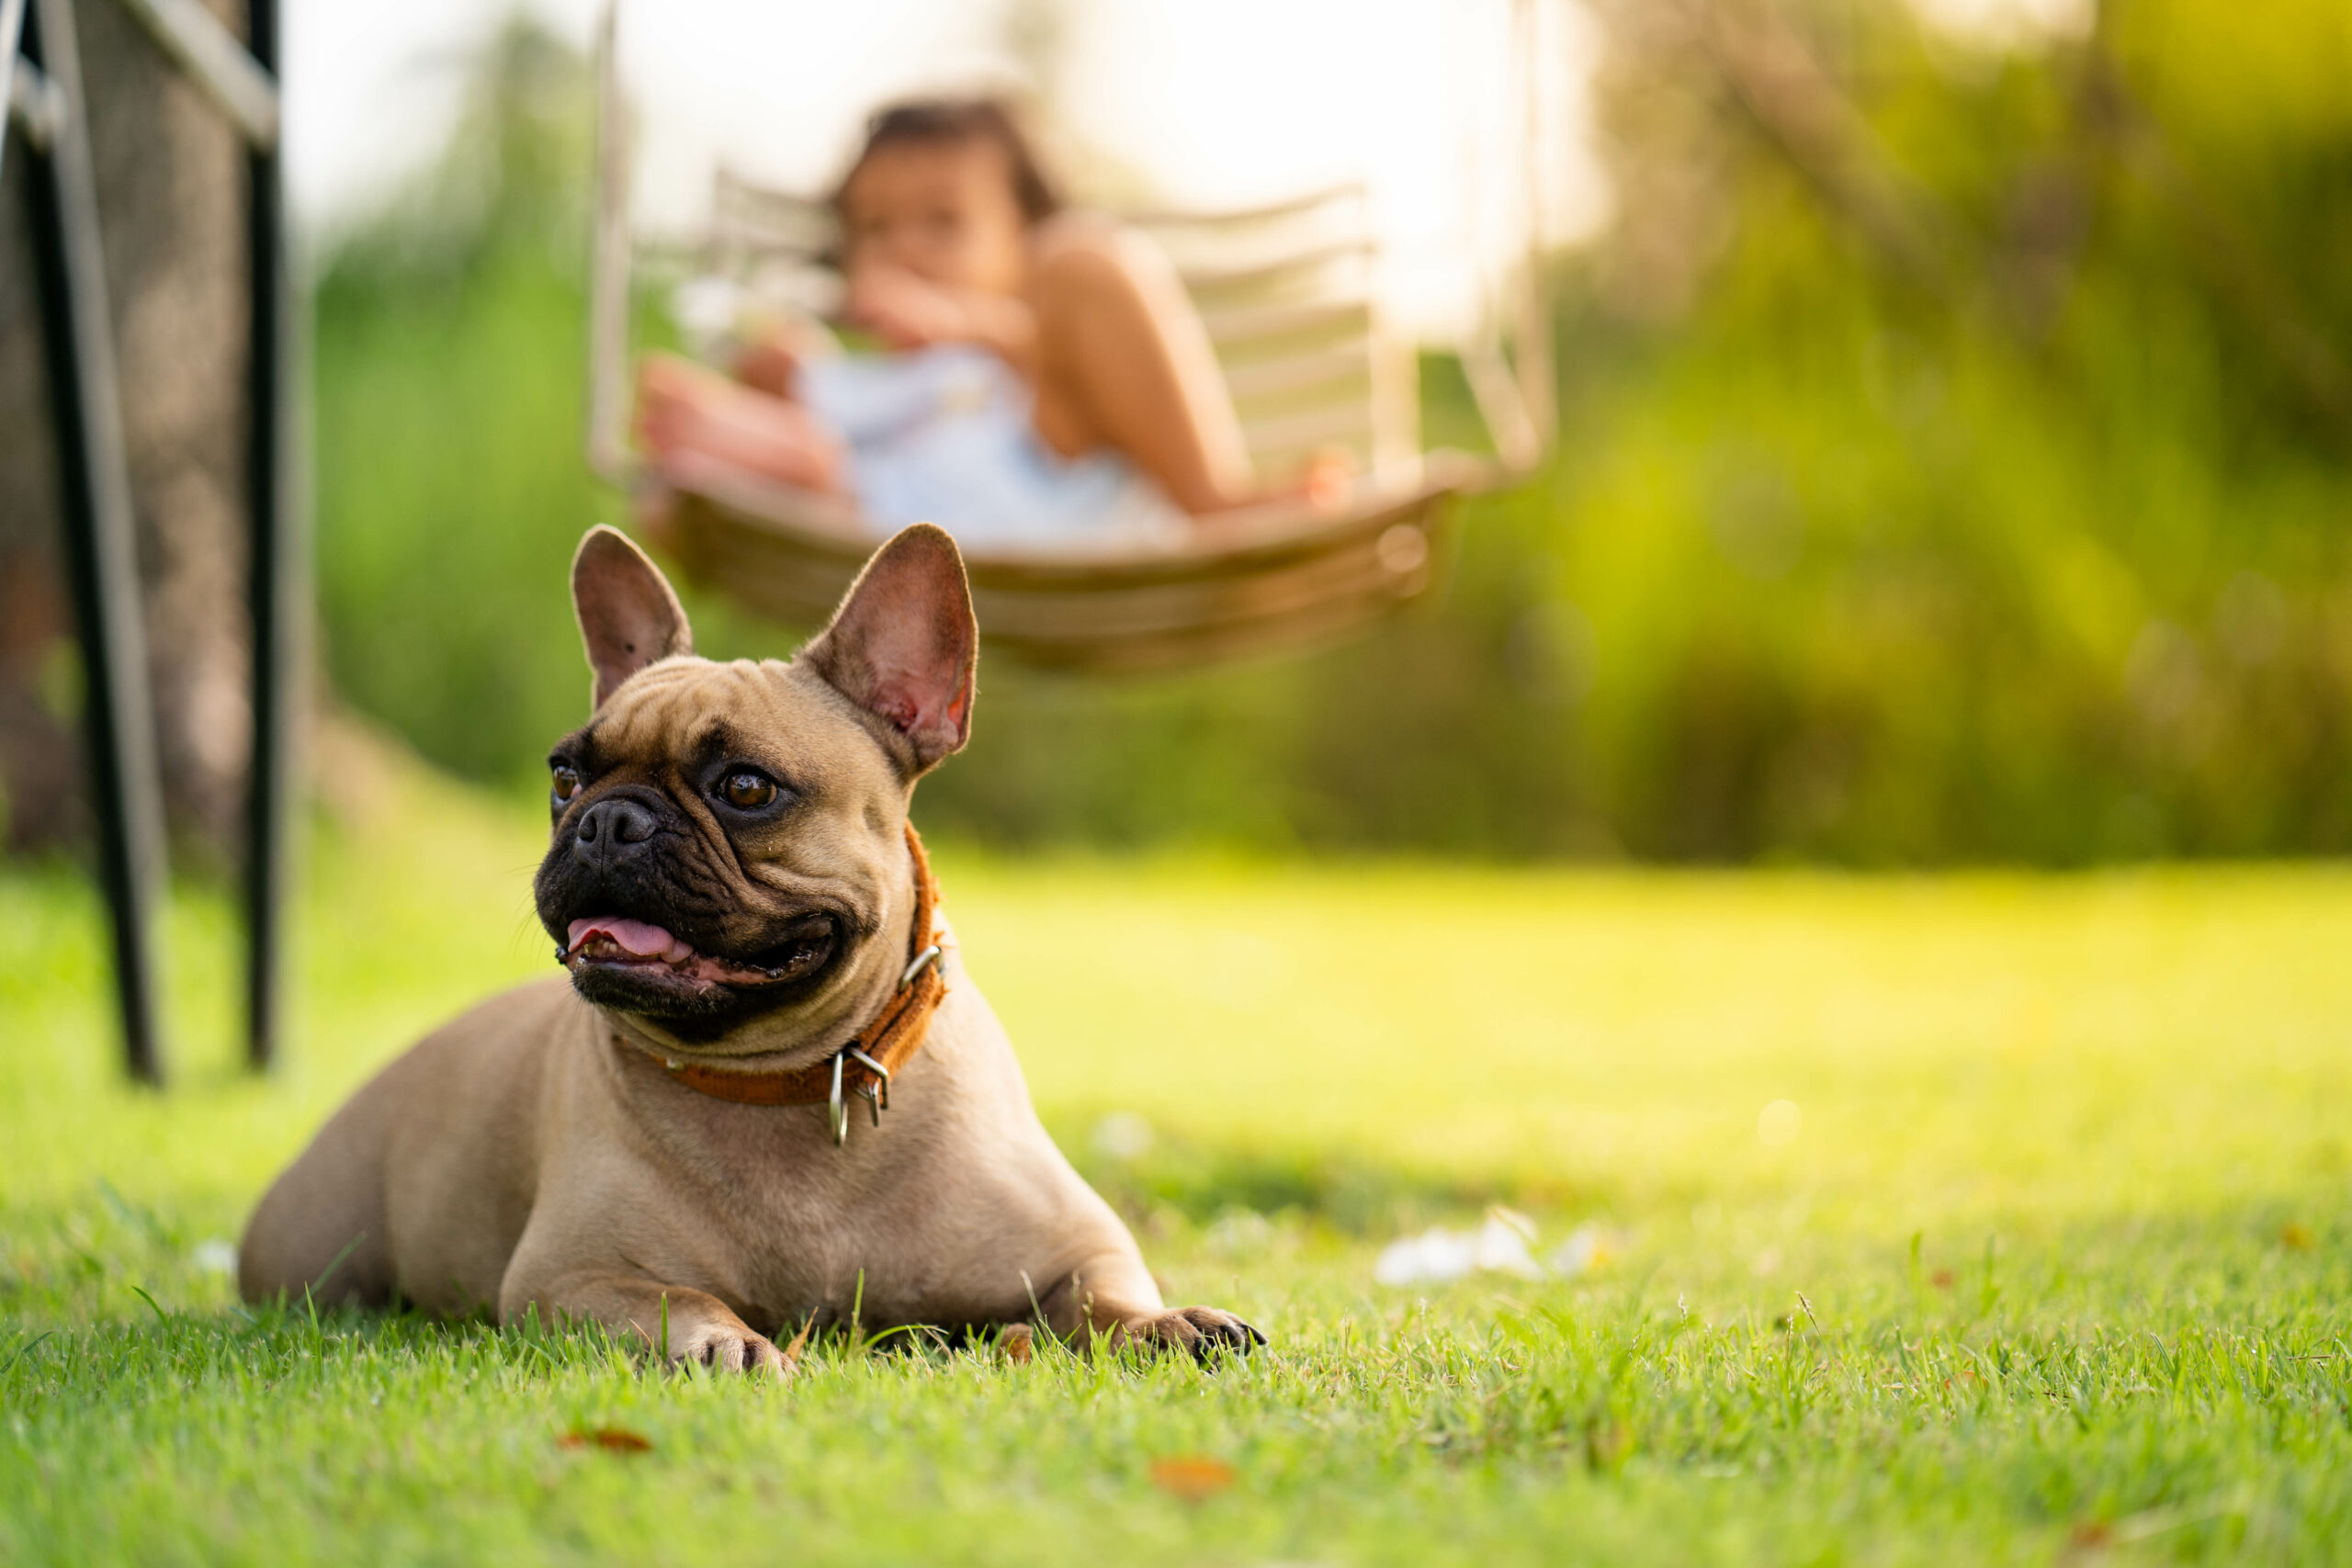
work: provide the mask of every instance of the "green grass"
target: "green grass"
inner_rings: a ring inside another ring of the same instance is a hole
[[[433,780],[351,762],[307,876],[293,1060],[266,1085],[229,1069],[228,918],[216,896],[187,893],[172,918],[180,1083],[163,1099],[113,1082],[94,899],[65,869],[0,870],[0,1562],[1223,1562],[2342,1561],[2352,1549],[2352,1165],[2344,1109],[2352,1088],[2352,875],[2335,868],[1896,879],[990,859],[947,849],[942,875],[972,967],[1010,1022],[1048,1122],[1134,1218],[1173,1295],[1234,1305],[1271,1331],[1272,1353],[1225,1370],[820,1344],[788,1387],[661,1374],[602,1341],[391,1318],[241,1311],[210,1248],[343,1093],[425,1024],[546,960],[525,903],[533,825]],[[1614,1238],[1603,1267],[1577,1278],[1389,1290],[1371,1278],[1382,1241],[1496,1199],[1524,1206],[1552,1242],[1592,1221]],[[1191,1504],[1154,1485],[1152,1462],[1176,1454],[1229,1462],[1230,1489]],[[1121,1158],[1097,1145],[1112,1111],[1147,1118],[1151,1147]],[[615,1426],[644,1437],[646,1453],[562,1446],[566,1432]],[[1793,1142],[1762,1143],[1758,1110],[1781,1098],[1803,1108]]]

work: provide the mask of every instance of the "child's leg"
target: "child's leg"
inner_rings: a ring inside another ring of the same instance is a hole
[[[649,355],[640,366],[636,427],[639,439],[657,466],[681,479],[698,466],[712,463],[746,470],[806,490],[834,492],[843,489],[844,457],[841,442],[797,403],[742,385],[673,355]]]
[[[1256,494],[1238,418],[1200,320],[1166,260],[1137,238],[1095,225],[1067,222],[1051,225],[1037,237],[1029,290],[1039,333],[1039,374],[1035,421],[1042,440],[1067,457],[1098,446],[1116,449],[1158,483],[1178,507],[1198,515],[1245,502]]]

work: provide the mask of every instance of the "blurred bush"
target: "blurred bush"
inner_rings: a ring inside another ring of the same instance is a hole
[[[926,823],[999,841],[1388,848],[1483,855],[1798,856],[1862,863],[2336,852],[2352,847],[2352,16],[2335,0],[2278,0],[2257,9],[2172,0],[2097,7],[2087,30],[1998,46],[1939,36],[1893,0],[1663,6],[1611,0],[1599,104],[1621,216],[1600,243],[1561,263],[1562,456],[1539,483],[1471,506],[1449,592],[1367,641],[1301,660],[1142,682],[1091,685],[990,664],[973,749],[924,787]],[[585,686],[561,585],[579,530],[619,511],[582,469],[586,78],[559,45],[518,25],[485,52],[465,124],[430,180],[332,252],[317,302],[321,556],[331,671],[343,694],[449,767],[537,795],[540,749],[581,717]],[[783,653],[792,636],[694,604],[707,652]],[[1465,427],[1458,383],[1434,374],[1432,427]]]
[[[400,730],[432,760],[471,777],[514,781],[536,770],[547,744],[579,722],[587,689],[564,585],[571,546],[608,503],[581,461],[585,377],[582,266],[594,109],[582,62],[538,26],[516,20],[495,34],[473,65],[460,118],[438,164],[369,223],[333,243],[315,288],[315,428],[321,613],[330,678],[341,697]]]

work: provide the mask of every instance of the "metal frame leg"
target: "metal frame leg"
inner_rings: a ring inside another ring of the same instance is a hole
[[[165,841],[133,521],[100,239],[98,210],[71,0],[34,0],[23,39],[24,53],[48,81],[55,108],[47,148],[35,149],[26,185],[57,444],[66,557],[85,673],[88,750],[102,875],[110,907],[126,1065],[134,1079],[161,1084],[164,1060],[155,963],[155,902],[165,874]]]
[[[248,940],[245,996],[248,1064],[258,1072],[272,1066],[281,1028],[279,964],[293,780],[292,745],[301,638],[306,556],[299,508],[291,388],[293,360],[282,168],[277,141],[249,153],[250,359],[248,371],[250,533],[249,592],[252,620],[252,749],[249,777],[245,908]],[[280,56],[277,0],[249,0],[247,47],[254,62],[276,79]]]

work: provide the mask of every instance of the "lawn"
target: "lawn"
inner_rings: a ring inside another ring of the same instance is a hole
[[[438,1017],[548,961],[526,902],[537,833],[528,817],[398,766],[347,764],[305,878],[292,1059],[266,1084],[229,1069],[230,922],[217,895],[184,893],[171,920],[177,1085],[157,1098],[113,1079],[95,900],[65,868],[0,870],[0,1562],[2335,1562],[2352,1557],[2352,873],[2334,867],[1905,878],[991,858],[944,845],[937,858],[970,966],[1009,1021],[1048,1123],[1134,1219],[1173,1296],[1235,1306],[1272,1334],[1272,1352],[1223,1369],[822,1341],[787,1385],[662,1374],[602,1339],[235,1306],[223,1256],[256,1191],[359,1077]],[[1555,1272],[1391,1287],[1373,1272],[1384,1244],[1434,1224],[1475,1224],[1489,1202],[1523,1212]]]

